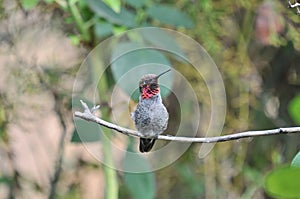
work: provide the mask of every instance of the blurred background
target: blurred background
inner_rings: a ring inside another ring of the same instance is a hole
[[[260,137],[216,144],[212,151],[203,159],[198,158],[199,144],[192,144],[186,152],[175,162],[169,166],[154,172],[134,174],[114,170],[100,163],[89,153],[81,142],[100,152],[107,161],[119,156],[110,150],[110,145],[106,143],[99,147],[97,134],[88,132],[84,140],[80,139],[74,125],[72,107],[72,90],[76,74],[88,53],[99,43],[110,37],[134,28],[152,26],[168,28],[186,34],[201,44],[213,59],[220,71],[225,85],[227,100],[227,109],[223,135],[248,130],[268,129],[300,125],[300,16],[296,14],[297,8],[289,8],[287,1],[267,0],[237,1],[181,0],[177,1],[123,0],[0,0],[0,159],[0,198],[6,199],[21,198],[87,198],[92,199],[109,198],[147,198],[196,198],[245,198],[283,198],[270,193],[265,182],[269,173],[284,165],[289,165],[300,149],[300,134]],[[200,106],[205,107],[211,103],[203,79],[190,68],[166,56],[170,63],[187,78],[197,93],[197,99]],[[104,77],[98,85],[98,95],[109,97],[101,100],[101,117],[110,121],[113,108],[109,98],[114,89],[116,72],[112,69],[105,71]],[[170,94],[165,96],[164,100],[170,113],[174,118],[169,126],[170,133],[176,121],[178,103],[174,95]],[[126,138],[126,142],[119,142],[119,145],[135,151],[134,139]],[[204,121],[209,118],[209,110],[203,108]],[[114,140],[115,134],[108,130],[104,130],[107,136]],[[86,74],[93,74],[93,63]],[[136,104],[132,96],[129,108]],[[79,82],[83,91],[85,87],[84,82]],[[91,75],[86,79],[99,80]],[[198,136],[206,135],[199,129]],[[120,90],[118,96],[122,99],[123,94]],[[293,183],[300,179],[289,179]],[[125,127],[133,128],[131,123]],[[78,124],[85,128],[85,124]]]

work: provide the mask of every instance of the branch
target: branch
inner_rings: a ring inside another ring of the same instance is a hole
[[[63,109],[61,104],[61,100],[55,92],[52,92],[53,96],[55,100],[55,110],[58,116],[60,123],[62,127],[62,133],[60,137],[58,148],[58,152],[57,157],[55,163],[54,172],[52,177],[50,180],[50,188],[49,192],[48,199],[52,199],[56,197],[56,191],[58,183],[61,173],[62,169],[63,157],[65,149],[65,139],[67,132],[67,128],[65,120],[63,114]]]
[[[228,141],[246,138],[253,137],[262,136],[266,136],[282,134],[295,133],[300,133],[300,127],[289,127],[285,128],[281,128],[269,130],[251,131],[247,131],[228,135],[212,137],[205,137],[200,138],[190,137],[180,137],[169,135],[160,135],[155,139],[173,141],[186,142],[209,143],[223,142]],[[119,132],[125,135],[144,138],[142,134],[134,130],[129,129],[110,123],[99,118],[93,115],[94,110],[100,107],[95,107],[90,110],[85,102],[84,103],[81,99],[81,103],[84,109],[84,112],[75,112],[74,116],[78,118],[85,119],[83,120],[94,122],[98,124],[114,130]]]
[[[300,11],[299,6],[300,8],[300,3],[299,3],[295,0],[295,3],[293,4],[289,1],[288,1],[290,9],[291,8],[292,8],[296,7],[297,9],[297,14],[299,14],[300,16]]]
[[[288,2],[290,7],[292,8],[300,6],[300,3],[299,3],[295,1],[295,3],[293,5],[289,0]]]

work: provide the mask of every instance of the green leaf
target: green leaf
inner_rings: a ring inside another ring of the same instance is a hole
[[[69,35],[68,37],[71,41],[72,45],[76,46],[80,44],[80,37],[77,35]]]
[[[265,183],[265,189],[269,195],[273,197],[284,198],[299,198],[300,196],[300,168],[298,167],[285,167],[277,169],[276,169],[266,176]]]
[[[22,6],[25,10],[29,10],[33,8],[38,4],[39,0],[23,0],[21,1],[22,5]]]
[[[127,30],[129,29],[124,26],[113,26],[113,33],[116,35],[123,33]]]
[[[126,4],[127,4],[135,8],[139,8],[143,7],[146,3],[147,0],[126,0]]]
[[[293,159],[291,163],[291,166],[298,167],[300,167],[300,150]]]
[[[133,14],[123,7],[122,6],[119,13],[117,13],[115,12],[102,1],[94,0],[87,0],[87,4],[90,8],[90,9],[94,11],[97,16],[104,18],[110,22],[113,23],[130,27],[134,27],[135,25],[135,15]]]
[[[95,29],[95,34],[96,36],[101,38],[106,37],[112,34],[113,32],[113,27],[111,23],[105,22],[97,22],[94,27]]]
[[[154,5],[147,10],[147,14],[152,18],[164,24],[171,25],[176,27],[180,27],[181,26],[187,28],[191,28],[195,25],[194,24],[189,16],[173,7],[166,5]]]
[[[139,30],[141,34],[144,39],[145,40],[149,42],[154,46],[160,49],[163,49],[168,51],[169,52],[174,53],[174,57],[178,60],[182,61],[183,60],[181,59],[186,57],[185,54],[174,38],[163,30],[162,29],[154,28],[145,28],[147,29],[143,29]]]
[[[299,95],[295,97],[290,101],[290,102],[288,106],[288,110],[290,115],[295,122],[299,124],[300,124],[300,95]]]
[[[111,68],[112,70],[113,76],[116,82],[121,88],[124,91],[130,96],[134,97],[133,100],[137,100],[137,90],[139,81],[142,76],[150,73],[155,74],[159,74],[164,71],[170,68],[171,65],[168,59],[160,51],[152,49],[145,49],[142,44],[131,42],[125,42],[117,45],[114,49],[113,54],[111,58],[112,64]],[[160,77],[159,82],[161,86],[161,90],[162,98],[170,94],[170,89],[172,85],[173,81],[173,74],[174,73],[170,72]]]
[[[50,4],[54,2],[54,0],[43,0],[48,4]]]
[[[103,2],[105,2],[114,12],[119,13],[121,9],[121,1],[119,0],[103,0]]]
[[[76,119],[78,118],[74,119],[75,129],[72,136],[71,141],[72,142],[80,143],[83,142],[95,142],[100,140],[100,133],[101,131],[99,125],[95,124],[97,123],[90,122],[80,119]]]

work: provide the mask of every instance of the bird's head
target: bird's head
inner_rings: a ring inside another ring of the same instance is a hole
[[[172,69],[168,69],[170,70],[165,71],[162,73],[158,75],[154,74],[147,74],[141,77],[141,79],[139,83],[139,90],[141,94],[142,99],[148,99],[152,97],[160,92],[160,88],[158,82],[158,78],[164,74],[170,71]]]

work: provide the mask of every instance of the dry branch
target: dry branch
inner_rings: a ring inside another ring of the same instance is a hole
[[[194,137],[181,137],[169,135],[158,135],[157,139],[162,140],[174,141],[185,142],[210,143],[222,142],[240,139],[261,136],[266,136],[282,134],[295,133],[300,133],[300,127],[287,127],[285,128],[280,128],[268,130],[248,131],[233,134],[213,137],[204,137],[200,138]],[[93,115],[93,111],[99,107],[95,107],[90,110],[85,102],[84,103],[81,99],[81,103],[84,109],[84,112],[75,112],[74,116],[85,120],[93,122],[98,124],[114,130],[126,135],[130,136],[139,137],[144,137],[142,134],[134,130],[128,129],[109,122],[103,120]]]

